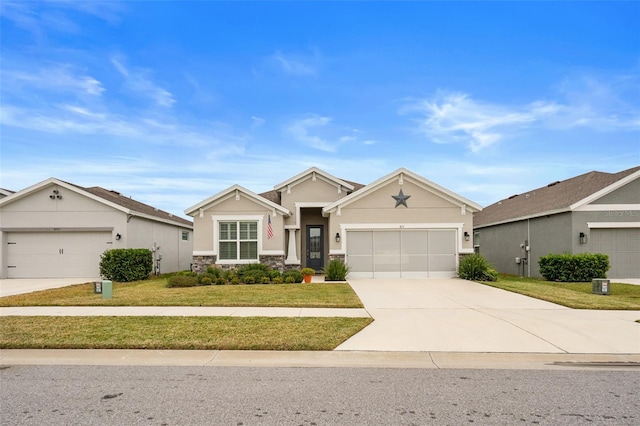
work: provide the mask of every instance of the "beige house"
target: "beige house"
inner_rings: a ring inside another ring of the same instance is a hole
[[[340,179],[314,167],[307,170],[275,186],[273,191],[257,195],[237,184],[185,210],[186,214],[194,218],[194,241],[193,264],[197,272],[209,265],[233,268],[239,264],[261,262],[281,270],[292,268],[310,267],[320,272],[332,258],[343,259],[350,267],[350,277],[455,277],[460,255],[472,253],[473,213],[481,210],[480,206],[408,170],[402,168],[366,186]]]
[[[114,248],[147,248],[153,250],[155,270],[162,273],[189,269],[193,247],[192,222],[121,195],[117,192],[98,187],[85,188],[53,178],[51,178],[0,199],[0,278],[24,278],[99,277],[99,267],[100,255],[106,250]]]

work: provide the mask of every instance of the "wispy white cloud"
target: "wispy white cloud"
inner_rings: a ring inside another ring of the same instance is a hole
[[[297,120],[287,126],[286,131],[297,140],[302,143],[316,149],[328,152],[334,152],[336,149],[335,145],[324,139],[318,135],[312,133],[320,128],[324,127],[332,121],[332,117],[327,117],[316,115],[313,115]]]
[[[252,123],[251,126],[253,129],[261,127],[265,124],[266,120],[263,118],[255,116],[251,116]]]
[[[279,51],[277,51],[269,58],[276,63],[281,70],[287,74],[295,76],[309,76],[316,75],[318,58],[316,53],[312,56],[298,56],[290,54],[286,55]]]
[[[162,107],[169,108],[173,106],[175,100],[171,92],[157,85],[148,77],[149,71],[145,70],[137,69],[132,70],[126,67],[123,63],[123,58],[115,56],[111,58],[111,62],[116,69],[125,79],[126,87],[135,93],[139,93],[152,100],[158,105]]]
[[[568,79],[561,86],[560,100],[536,100],[528,104],[518,105],[510,105],[473,99],[469,94],[457,92],[439,92],[428,98],[409,101],[399,110],[399,114],[413,117],[417,131],[437,143],[465,143],[475,153],[521,133],[525,129],[543,129],[566,130],[579,127],[583,127],[601,131],[636,130],[640,129],[640,111],[634,102],[625,100],[620,94],[627,91],[629,100],[640,95],[640,91],[632,87],[639,82],[638,76],[617,80],[627,88],[612,90],[611,83],[605,83],[592,77],[584,77]]]
[[[7,91],[16,90],[26,85],[29,89],[44,90],[54,92],[72,92],[71,94],[80,96],[84,95],[99,96],[106,90],[100,81],[93,77],[85,74],[69,65],[63,64],[51,64],[35,70],[15,70],[11,68],[5,68],[1,72],[3,83],[3,90]]]
[[[416,120],[418,125],[418,130],[433,141],[438,143],[465,142],[473,152],[477,152],[500,141],[516,128],[527,126],[554,110],[553,105],[542,104],[521,108],[511,108],[507,106],[475,101],[466,94],[462,93],[439,93],[432,98],[419,100],[406,105],[400,110],[400,114],[415,114],[419,116]]]

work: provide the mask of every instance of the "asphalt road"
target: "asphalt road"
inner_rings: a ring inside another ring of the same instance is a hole
[[[311,425],[342,424],[346,425],[487,424],[585,424],[640,425],[640,371],[561,370],[467,370],[336,368],[159,367],[67,366],[3,366],[0,372],[0,424],[5,425],[244,425]]]

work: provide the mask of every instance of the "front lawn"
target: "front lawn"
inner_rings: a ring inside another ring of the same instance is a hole
[[[102,300],[102,294],[93,294],[93,284],[89,283],[0,298],[0,306],[6,307],[11,306],[219,306],[242,307],[308,307],[331,308],[363,308],[362,303],[348,284],[342,283],[226,285],[203,286],[183,288],[166,288],[166,276],[152,279],[127,283],[113,283],[113,299]]]
[[[61,349],[148,349],[267,350],[331,350],[372,322],[372,318],[283,318],[261,317],[238,318],[232,317],[30,317],[6,316],[0,322],[0,349]]]
[[[640,286],[635,285],[611,282],[610,295],[604,295],[592,294],[592,283],[569,283],[551,282],[533,278],[524,278],[502,274],[497,282],[481,282],[483,284],[502,289],[576,309],[617,310],[640,310]]]

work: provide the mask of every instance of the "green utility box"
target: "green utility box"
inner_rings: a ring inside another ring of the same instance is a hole
[[[112,281],[107,280],[103,280],[101,283],[102,291],[102,298],[105,299],[111,299],[112,297]]]
[[[592,279],[592,293],[594,294],[609,295],[610,293],[610,280],[606,279]]]

